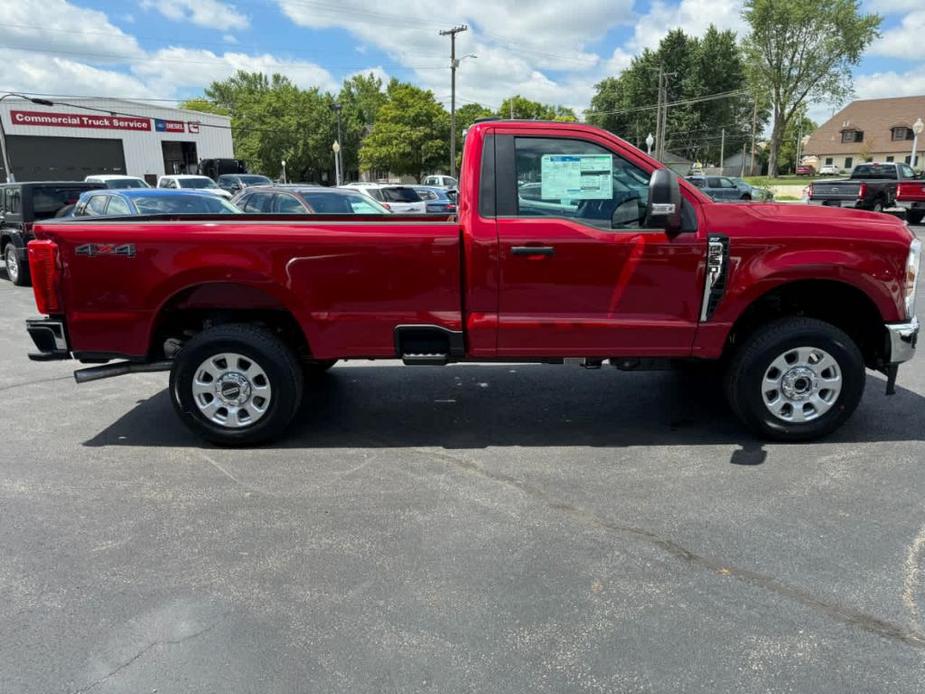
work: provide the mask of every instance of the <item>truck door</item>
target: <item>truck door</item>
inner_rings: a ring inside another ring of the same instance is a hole
[[[668,236],[664,230],[643,227],[649,176],[643,161],[631,161],[632,153],[619,154],[605,138],[582,132],[570,138],[557,129],[546,134],[533,129],[530,136],[496,130],[498,230],[500,269],[498,356],[689,356],[697,324],[703,281],[704,229]]]

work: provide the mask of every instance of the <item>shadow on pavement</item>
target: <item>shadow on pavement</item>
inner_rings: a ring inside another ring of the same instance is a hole
[[[468,365],[444,368],[377,366],[352,368],[338,367],[308,384],[302,408],[284,438],[266,445],[275,448],[319,448],[438,447],[461,449],[494,446],[594,446],[603,447],[738,444],[729,462],[740,465],[760,465],[767,456],[762,443],[743,430],[722,399],[720,381],[706,373],[663,372],[655,373],[621,373],[608,369],[593,371],[550,365]],[[884,396],[884,379],[869,374],[864,400],[850,422],[826,440],[833,442],[920,440],[925,436],[925,410],[922,396],[898,387],[896,396]],[[210,446],[188,431],[176,417],[165,390],[142,402],[84,444],[88,446]]]

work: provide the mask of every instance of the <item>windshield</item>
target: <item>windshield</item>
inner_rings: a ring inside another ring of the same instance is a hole
[[[76,203],[82,193],[87,191],[89,187],[76,188],[61,186],[34,187],[32,194],[33,215],[35,220],[52,218],[64,207]]]
[[[387,188],[382,188],[381,191],[383,198],[386,202],[411,203],[420,202],[421,198],[414,189],[406,187],[391,187]]]
[[[865,164],[856,166],[852,173],[851,178],[882,179],[897,179],[896,169],[895,165]]]
[[[110,179],[104,182],[108,189],[136,189],[147,188],[151,187],[146,182],[141,179],[133,178],[127,178],[123,179]]]
[[[242,182],[247,185],[268,185],[273,183],[268,177],[259,175],[240,175],[239,177]]]
[[[231,213],[241,213],[239,209],[222,198],[210,195],[178,194],[174,195],[160,195],[148,197],[139,197],[131,199],[139,214],[154,214],[179,213],[202,214]]]
[[[212,180],[206,177],[198,177],[194,178],[185,178],[177,179],[178,183],[181,188],[204,189],[217,187],[216,183]]]
[[[362,194],[344,194],[322,191],[312,192],[303,192],[302,196],[315,213],[322,214],[389,214],[387,210],[375,201]]]

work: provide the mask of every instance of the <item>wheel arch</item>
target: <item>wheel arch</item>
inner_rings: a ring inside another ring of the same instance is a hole
[[[795,279],[779,283],[752,299],[734,321],[728,333],[723,352],[724,356],[730,356],[745,339],[759,327],[770,321],[787,316],[801,316],[815,318],[836,326],[849,335],[859,347],[867,365],[872,368],[880,367],[887,349],[887,335],[881,311],[870,295],[855,285],[844,281],[832,279]]]
[[[160,304],[149,326],[147,341],[148,358],[162,358],[166,355],[164,345],[167,340],[173,338],[183,342],[205,328],[226,323],[252,323],[266,326],[283,338],[301,356],[310,357],[309,340],[299,319],[296,307],[283,293],[267,286],[259,286],[238,280],[201,282],[184,286],[173,291]]]

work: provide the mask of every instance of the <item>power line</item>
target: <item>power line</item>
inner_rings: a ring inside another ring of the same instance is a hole
[[[668,103],[668,107],[687,105],[709,101],[745,95],[751,93],[746,89],[740,89],[698,97],[684,99]],[[649,105],[617,110],[603,111],[596,111],[586,110],[584,115],[616,115],[641,111],[651,110],[655,110],[659,108],[658,104]]]

